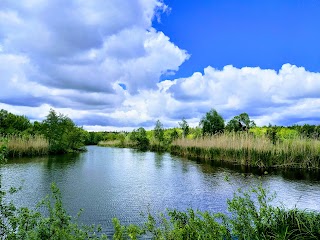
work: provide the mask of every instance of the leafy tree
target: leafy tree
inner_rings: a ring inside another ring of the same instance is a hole
[[[241,113],[240,115],[236,116],[227,123],[226,128],[227,131],[232,131],[236,132],[241,131],[247,131],[251,128],[256,126],[255,122],[251,120],[250,119],[248,114],[246,113]]]
[[[160,120],[157,120],[154,130],[154,138],[159,141],[159,143],[163,142],[164,138],[164,131],[162,123],[161,124]]]
[[[178,123],[183,132],[182,131],[183,137],[184,139],[189,133],[189,126],[186,120],[185,119],[184,117],[182,120],[183,121]]]
[[[131,134],[130,135],[130,140],[133,141],[140,150],[147,150],[149,146],[149,139],[147,138],[147,134],[145,129],[142,127],[141,127],[136,130],[133,130]]]
[[[219,115],[217,111],[215,109],[211,109],[210,111],[206,113],[206,115],[202,118],[200,122],[200,126],[202,127],[202,134],[203,136],[208,135],[212,135],[224,131],[224,125],[225,127],[224,120],[221,115]]]
[[[32,127],[32,125],[29,120],[26,116],[21,116],[10,113],[7,111],[2,109],[1,111],[0,109],[0,134],[14,134],[21,133]]]
[[[279,139],[278,131],[278,127],[275,125],[276,126],[272,126],[270,123],[267,129],[266,134],[266,135],[269,140],[275,145]]]
[[[176,129],[175,127],[171,132],[170,134],[171,142],[178,138],[179,136],[179,134],[177,130]]]
[[[49,142],[49,148],[50,152],[55,153],[64,153],[69,151],[80,150],[84,145],[85,140],[87,136],[87,132],[81,128],[77,127],[73,121],[68,117],[62,114],[57,114],[52,108],[43,123],[43,132],[42,132]]]

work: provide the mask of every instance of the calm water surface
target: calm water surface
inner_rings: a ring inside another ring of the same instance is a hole
[[[75,215],[81,208],[85,209],[79,220],[87,224],[101,224],[105,232],[109,233],[113,230],[111,221],[113,217],[118,217],[122,223],[140,223],[146,219],[141,213],[155,213],[164,212],[167,208],[185,210],[190,207],[201,210],[208,210],[214,212],[227,212],[226,200],[232,198],[234,192],[240,187],[245,187],[262,182],[263,186],[268,186],[271,192],[277,191],[277,200],[275,204],[281,202],[288,207],[295,206],[320,211],[320,181],[317,173],[304,174],[292,171],[276,173],[272,172],[259,178],[259,173],[245,173],[240,169],[225,168],[220,166],[214,166],[172,156],[166,153],[160,154],[149,152],[141,152],[131,149],[108,148],[93,146],[89,146],[87,153],[50,157],[14,159],[0,169],[4,188],[22,186],[22,190],[11,197],[16,205],[34,207],[37,202],[50,193],[50,183],[55,182],[62,192],[64,204],[69,214]],[[229,181],[224,180],[228,177]]]

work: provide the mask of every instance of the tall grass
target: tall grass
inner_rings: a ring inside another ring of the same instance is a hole
[[[194,139],[178,139],[173,142],[170,150],[174,154],[182,156],[207,160],[225,161],[243,165],[263,168],[272,167],[317,169],[320,167],[320,141],[318,140],[302,138],[298,138],[278,141],[274,145],[269,139],[264,136],[255,137],[252,133],[224,133],[209,137]]]
[[[48,154],[49,148],[49,143],[42,135],[28,136],[10,135],[6,137],[6,138],[8,142],[7,146],[8,150],[8,156],[11,157],[31,156],[35,156],[44,155]]]

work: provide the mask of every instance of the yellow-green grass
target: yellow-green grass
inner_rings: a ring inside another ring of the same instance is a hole
[[[256,137],[250,133],[225,133],[209,137],[194,139],[180,139],[176,140],[172,143],[171,150],[172,153],[182,156],[206,160],[224,161],[242,165],[264,168],[272,167],[293,168],[301,168],[316,169],[320,168],[320,141],[311,139],[297,138],[279,141],[275,145],[267,138],[263,136]]]
[[[98,146],[102,146],[115,147],[119,146],[121,143],[121,141],[119,140],[110,140],[106,141],[100,141],[98,142]]]
[[[42,136],[41,135],[31,136],[18,136],[12,135],[7,137],[8,141],[7,145],[8,147],[8,155],[11,157],[31,156],[35,156],[44,155],[48,154],[49,148],[49,144],[47,140]]]

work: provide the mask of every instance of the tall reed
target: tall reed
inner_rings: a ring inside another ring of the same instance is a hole
[[[263,136],[257,137],[250,133],[224,133],[208,137],[193,139],[178,139],[173,142],[171,148],[171,152],[178,155],[206,160],[214,160],[232,162],[236,164],[258,167],[262,168],[269,167],[296,168],[318,169],[320,166],[320,140],[301,138],[279,141],[274,144],[267,138]]]
[[[8,153],[9,157],[33,156],[45,155],[48,154],[49,148],[49,144],[47,140],[42,136],[41,135],[29,136],[10,135],[6,137],[8,140]]]

